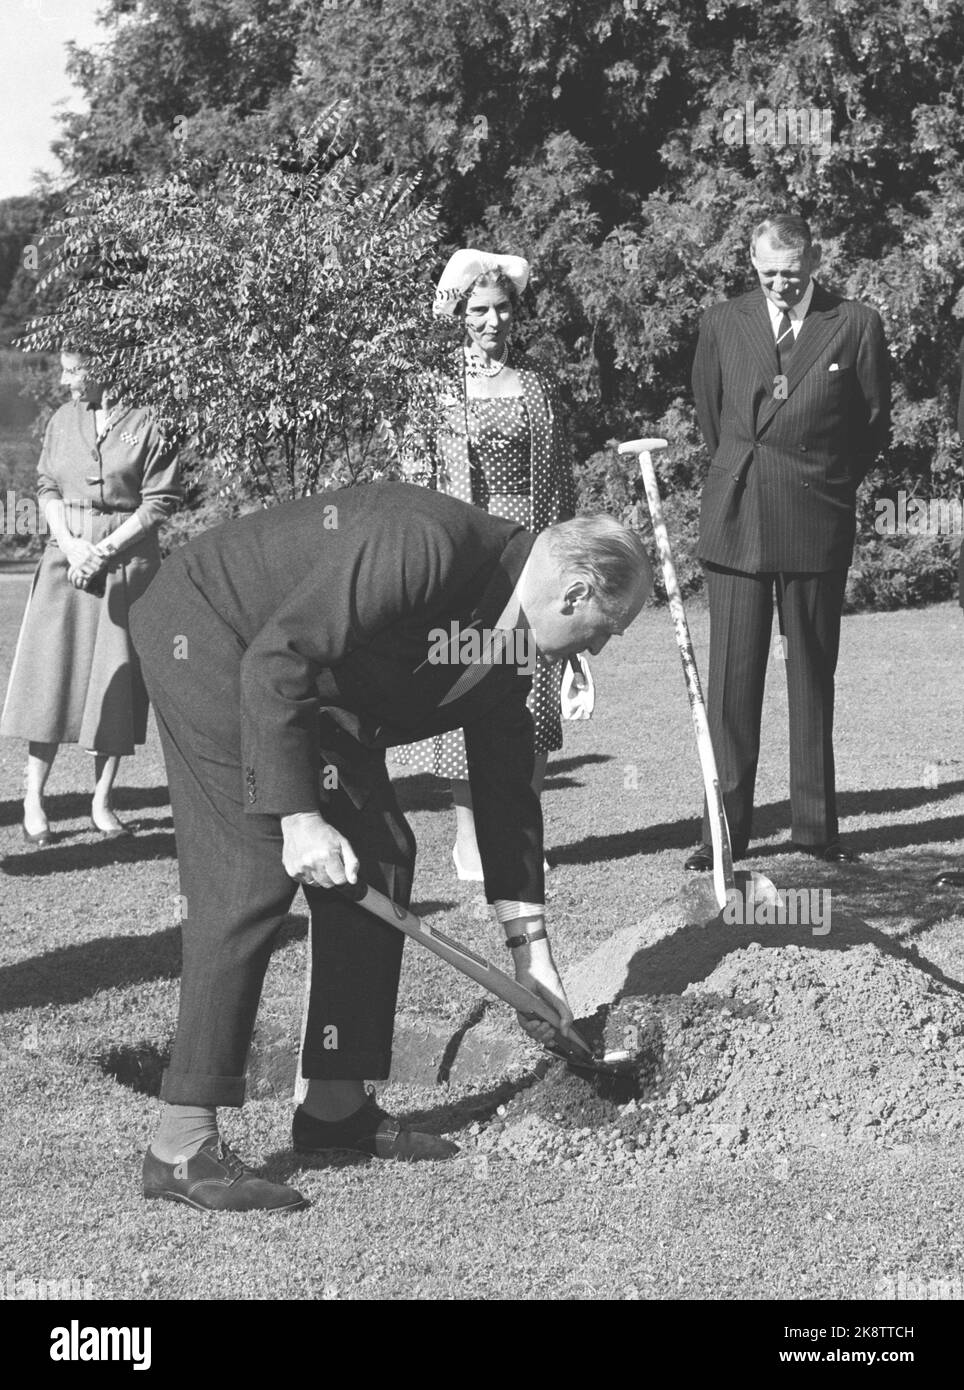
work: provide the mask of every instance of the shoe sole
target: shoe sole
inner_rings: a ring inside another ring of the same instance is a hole
[[[189,1206],[195,1210],[207,1212],[216,1212],[231,1211],[231,1208],[214,1208],[195,1201],[183,1194],[167,1192],[143,1192],[144,1200],[166,1200]],[[270,1208],[254,1208],[242,1209],[248,1211],[266,1211],[276,1213],[284,1213],[302,1210],[310,1205],[309,1199],[302,1197],[300,1201],[282,1206]]]

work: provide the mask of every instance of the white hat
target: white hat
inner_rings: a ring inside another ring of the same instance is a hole
[[[523,292],[528,282],[530,269],[528,261],[518,256],[487,253],[469,248],[454,252],[443,271],[435,291],[433,311],[436,316],[451,316],[476,279],[486,272],[499,271],[512,283],[518,294]]]

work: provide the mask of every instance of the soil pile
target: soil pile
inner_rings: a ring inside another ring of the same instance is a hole
[[[964,1130],[964,994],[932,978],[911,961],[864,943],[843,951],[807,949],[792,944],[772,949],[753,943],[727,956],[707,978],[678,995],[625,997],[588,1023],[586,1033],[598,1037],[602,1025],[607,1049],[628,1048],[638,1054],[638,1096],[622,1105],[603,1098],[559,1064],[538,1084],[517,1096],[477,1133],[476,1142],[483,1151],[541,1165],[642,1165],[663,1168],[716,1156],[733,1159],[811,1147],[852,1150],[877,1145],[898,1145]]]

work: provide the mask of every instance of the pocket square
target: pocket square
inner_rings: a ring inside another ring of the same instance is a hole
[[[839,371],[839,364],[835,362],[830,365],[828,369],[830,372]]]

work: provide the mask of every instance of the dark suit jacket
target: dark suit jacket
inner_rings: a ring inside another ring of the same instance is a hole
[[[811,305],[790,358],[785,385],[780,382],[774,335],[762,290],[710,307],[702,321],[693,372],[693,386],[700,426],[712,460],[702,493],[699,554],[703,560],[748,573],[772,571],[822,571],[848,567],[853,553],[856,489],[887,440],[889,425],[889,382],[888,357],[881,321],[876,311],[857,302],[841,299],[815,285]]]
[[[214,756],[236,756],[240,765],[238,797],[250,812],[278,815],[320,809],[319,767],[330,758],[346,777],[351,798],[362,805],[366,794],[365,753],[463,726],[480,848],[490,898],[543,901],[542,826],[538,799],[530,788],[534,756],[533,725],[525,704],[532,680],[513,665],[494,665],[470,691],[440,709],[439,702],[465,668],[427,662],[432,628],[495,627],[535,541],[528,531],[467,504],[412,485],[382,483],[330,492],[251,514],[208,531],[172,555],[132,614],[131,630],[152,690],[163,691],[168,707],[217,744]],[[368,754],[373,777],[384,760],[381,751]]]

